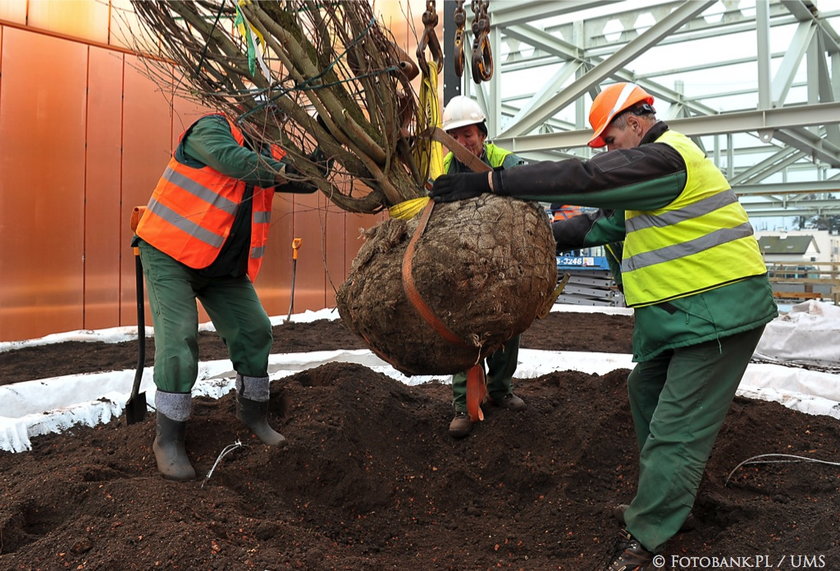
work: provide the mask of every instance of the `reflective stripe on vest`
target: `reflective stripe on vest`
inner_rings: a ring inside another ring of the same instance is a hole
[[[566,220],[578,215],[582,213],[582,209],[578,206],[570,205],[564,205],[559,208],[553,211],[553,221],[557,221]]]
[[[254,280],[261,266],[267,243],[271,219],[271,207],[274,194],[273,189],[255,188],[253,197],[251,239],[251,245],[250,256],[248,266],[248,274],[251,279]]]
[[[716,288],[748,277],[765,273],[766,268],[747,215],[725,178],[717,168],[689,138],[672,131],[667,131],[655,142],[668,144],[680,153],[686,164],[686,184],[681,194],[666,207],[652,211],[625,211],[626,239],[621,267],[627,305],[636,307],[654,304]]]
[[[191,268],[200,269],[210,266],[216,259],[231,229],[245,192],[246,183],[223,174],[207,166],[197,169],[178,162],[173,154],[153,193],[147,208],[137,227],[136,234],[151,245]],[[252,216],[248,275],[253,281],[259,271],[268,236],[271,217],[271,207],[274,190],[254,187],[252,198]],[[245,140],[242,131],[225,115],[216,115],[225,119],[237,144],[244,146]],[[272,154],[283,156],[283,150],[272,148]],[[181,136],[179,146],[183,141],[186,131]]]
[[[168,166],[164,171],[163,178],[192,194],[198,198],[229,214],[235,214],[238,203],[221,196],[216,190],[209,188]]]
[[[204,242],[214,248],[221,248],[225,240],[225,236],[219,235],[209,230],[205,229],[199,225],[180,215],[171,209],[152,198],[147,206],[148,210],[165,220],[185,233],[195,238]]]
[[[482,159],[485,163],[494,168],[502,166],[506,157],[512,153],[491,143],[484,143],[484,151]],[[450,151],[444,158],[443,173],[449,173],[451,165],[454,159],[454,154]]]

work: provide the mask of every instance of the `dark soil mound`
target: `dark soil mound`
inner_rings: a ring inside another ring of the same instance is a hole
[[[487,407],[486,418],[466,440],[454,441],[445,432],[451,413],[449,386],[438,382],[410,387],[358,365],[333,363],[299,373],[272,385],[272,423],[290,439],[286,449],[272,449],[252,440],[235,419],[232,393],[219,400],[196,398],[186,444],[201,477],[213,469],[211,478],[188,483],[167,482],[158,476],[150,448],[154,433],[154,415],[128,427],[122,418],[105,425],[35,438],[31,453],[0,453],[0,569],[491,569],[593,569],[609,554],[619,525],[612,514],[614,505],[631,500],[636,478],[636,452],[625,388],[626,369],[600,376],[564,371],[517,382],[517,391],[529,404],[526,411],[515,413]],[[673,538],[666,555],[684,569],[749,568],[793,569],[805,566],[840,569],[840,468],[813,463],[747,465],[737,470],[726,486],[725,478],[741,461],[761,453],[784,453],[836,461],[840,424],[833,418],[804,415],[774,403],[736,399],[713,453],[695,507],[696,527]],[[572,339],[585,340],[594,350],[628,351],[630,318],[553,313],[549,320],[537,322],[525,336],[525,347],[555,339],[557,349],[581,349]],[[320,349],[341,336],[338,323],[322,322],[318,342],[295,350]],[[741,558],[740,565],[715,565],[691,557]],[[222,451],[239,440],[245,443],[218,460]],[[298,324],[294,335],[300,342],[309,326]],[[43,371],[40,361],[29,361],[33,370]],[[112,368],[133,367],[130,360]]]

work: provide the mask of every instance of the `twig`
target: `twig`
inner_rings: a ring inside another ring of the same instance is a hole
[[[206,475],[200,487],[203,488],[207,481],[209,480],[217,466],[223,458],[227,454],[240,447],[246,446],[239,440],[225,447],[221,452],[217,458],[213,465],[209,471]]]
[[[726,486],[734,473],[741,467],[748,464],[792,463],[805,462],[817,463],[835,466],[840,466],[840,462],[832,462],[795,455],[783,454],[775,454],[771,453],[754,456],[745,460],[740,463],[730,472],[725,481],[724,485]],[[763,458],[775,458],[768,460],[759,460]]]
[[[144,30],[129,30],[135,49],[155,56],[147,59],[148,75],[172,91],[238,118],[240,125],[255,141],[283,146],[291,163],[342,210],[373,214],[393,204],[425,195],[428,165],[414,162],[425,141],[417,134],[426,132],[429,120],[422,111],[410,80],[397,70],[402,57],[391,33],[376,20],[369,2],[325,2],[310,0],[266,0],[242,4],[249,23],[263,37],[262,54],[271,75],[251,74],[243,38],[233,24],[236,5],[226,0],[159,0],[155,2],[131,0]],[[307,158],[317,145],[335,165],[327,175]],[[322,118],[322,126],[314,122],[313,112]]]

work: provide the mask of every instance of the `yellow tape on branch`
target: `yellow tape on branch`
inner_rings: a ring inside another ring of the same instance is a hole
[[[421,113],[425,118],[424,124],[441,127],[441,111],[438,96],[438,75],[436,62],[430,60],[428,64],[429,74],[423,76],[419,93],[419,100]],[[423,144],[419,144],[415,147],[417,152],[415,159],[419,166],[421,172],[428,172],[428,179],[435,180],[439,175],[444,174],[443,160],[444,154],[442,145],[436,141],[429,140]]]
[[[404,220],[409,220],[421,212],[431,198],[427,197],[421,197],[418,198],[407,200],[390,207],[388,210],[391,217],[394,218]]]

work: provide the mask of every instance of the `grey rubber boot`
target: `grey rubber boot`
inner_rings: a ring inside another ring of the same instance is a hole
[[[159,472],[166,479],[181,481],[195,480],[196,472],[186,453],[185,444],[186,421],[189,417],[191,406],[191,394],[169,393],[158,390],[155,395],[156,413],[156,437],[153,444],[153,450]]]
[[[286,441],[285,437],[270,427],[267,421],[269,394],[269,377],[250,377],[237,374],[236,383],[237,394],[236,403],[236,416],[241,421],[266,445],[275,446],[283,445]]]

